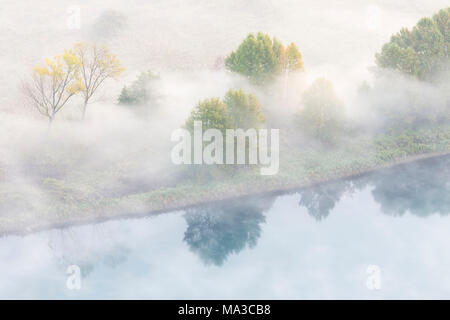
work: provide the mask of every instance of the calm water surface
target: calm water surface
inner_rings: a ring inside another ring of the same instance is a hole
[[[0,298],[117,298],[200,299],[205,298],[268,299],[331,298],[450,298],[450,158],[442,158],[411,164],[352,180],[340,181],[286,195],[239,201],[176,212],[140,219],[114,221],[101,224],[47,231],[23,237],[9,236],[0,239]],[[79,265],[82,274],[80,290],[69,290],[66,285],[68,276],[66,272],[69,265]]]

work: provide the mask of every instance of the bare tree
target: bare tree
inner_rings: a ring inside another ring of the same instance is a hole
[[[91,98],[106,79],[111,78],[116,78],[122,73],[123,69],[119,60],[116,56],[111,54],[105,46],[100,46],[95,44],[91,45],[84,43],[77,43],[74,48],[74,51],[80,63],[80,77],[83,84],[81,91],[84,103],[83,106],[83,120],[85,117],[87,106]]]
[[[27,81],[22,83],[22,89],[24,94],[28,99],[32,106],[38,110],[38,112],[49,119],[49,124],[51,124],[56,115],[67,103],[71,97],[81,90],[82,86],[79,76],[79,69],[80,65],[78,59],[71,50],[66,50],[63,54],[52,59],[46,59],[43,67],[37,66],[33,69],[32,77]]]

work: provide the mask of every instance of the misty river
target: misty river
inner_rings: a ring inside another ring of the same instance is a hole
[[[354,179],[336,181],[288,194],[239,200],[137,219],[127,219],[57,230],[51,230],[25,236],[6,236],[0,239],[0,298],[61,298],[65,299],[90,298],[223,299],[249,299],[360,298],[365,299],[390,298],[450,298],[450,238],[450,157],[441,157],[403,165]],[[80,269],[79,287],[73,288],[68,283],[74,266]]]

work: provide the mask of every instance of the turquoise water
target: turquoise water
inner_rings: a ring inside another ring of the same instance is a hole
[[[366,299],[389,298],[450,298],[450,158],[442,158],[418,162],[357,179],[340,181],[284,195],[215,204],[205,207],[139,219],[120,220],[60,230],[51,230],[23,237],[9,236],[0,239],[0,298],[100,298],[205,299],[221,298],[246,299],[357,298]],[[66,272],[70,265],[78,265],[81,271],[80,290],[71,290],[65,285],[69,276]]]

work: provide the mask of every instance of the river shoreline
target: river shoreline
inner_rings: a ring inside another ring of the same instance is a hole
[[[15,235],[18,236],[25,236],[30,234],[53,229],[63,229],[90,224],[99,224],[113,220],[134,219],[154,216],[160,214],[184,210],[214,203],[226,203],[232,201],[259,197],[264,196],[276,196],[295,192],[318,185],[344,179],[350,179],[359,177],[370,174],[377,171],[390,168],[422,160],[450,156],[450,151],[444,151],[442,152],[436,152],[412,155],[383,164],[361,170],[352,170],[331,176],[305,180],[294,183],[289,183],[281,187],[269,187],[265,189],[259,189],[255,191],[248,189],[237,195],[222,194],[220,198],[213,196],[206,200],[201,200],[195,199],[182,203],[171,203],[163,208],[147,208],[140,206],[134,209],[130,208],[117,208],[112,210],[89,212],[83,215],[74,215],[62,217],[57,217],[52,221],[40,221],[40,223],[29,221],[18,221],[7,226],[0,226],[0,237]]]

